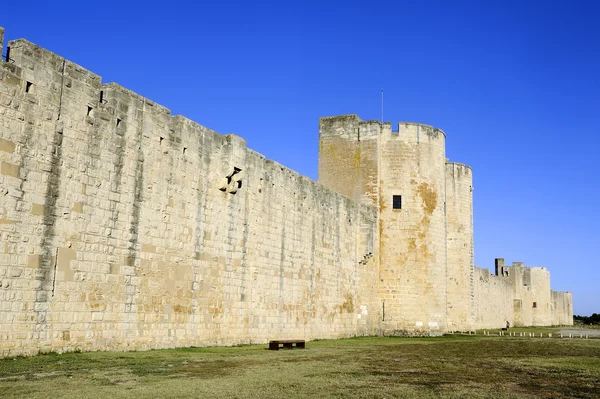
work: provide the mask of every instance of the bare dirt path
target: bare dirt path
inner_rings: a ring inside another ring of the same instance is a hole
[[[563,334],[567,334],[595,336],[600,336],[600,329],[584,328],[561,328],[558,333]]]

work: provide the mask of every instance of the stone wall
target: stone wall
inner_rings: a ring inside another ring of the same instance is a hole
[[[501,328],[506,326],[506,321],[510,321],[514,325],[512,321],[514,318],[513,313],[514,287],[508,277],[502,275],[498,276],[490,273],[489,269],[475,267],[474,272],[475,314],[475,324],[478,329],[491,328]]]
[[[447,288],[445,197],[446,176],[445,133],[428,125],[400,122],[398,132],[393,132],[390,124],[377,121],[362,121],[355,115],[320,118],[319,182],[329,188],[366,204],[375,204],[379,211],[379,242],[380,284],[383,318],[382,328],[385,334],[438,334],[446,330],[447,302]],[[465,201],[467,207],[466,218],[470,218],[469,188]],[[466,265],[461,265],[461,272],[468,269],[469,259],[465,259]],[[467,276],[460,281],[468,284],[469,276],[467,270]],[[463,288],[469,291],[469,286]]]
[[[550,325],[555,317],[567,321],[569,312],[561,311],[561,316],[553,315],[561,309],[572,308],[567,299],[552,301],[549,274],[545,268],[526,268],[520,263],[505,267],[503,259],[497,259],[495,276],[486,269],[475,269],[474,258],[472,171],[467,165],[447,161],[445,157],[445,133],[428,125],[404,122],[399,124],[398,132],[393,132],[391,124],[377,121],[363,121],[355,115],[320,118],[319,181],[325,186],[358,202],[378,206],[380,285],[382,316],[382,332],[388,334],[428,335],[448,331],[470,331],[474,329],[504,327],[507,320],[513,325]]]
[[[570,292],[563,292],[551,291],[553,309],[552,316],[552,325],[573,325],[572,295]]]
[[[447,240],[447,303],[448,331],[472,331],[475,327],[474,310],[474,268],[472,186],[472,171],[470,167],[459,163],[450,162],[446,164],[446,218]]]
[[[500,328],[505,326],[508,320],[513,327],[532,326],[573,325],[572,304],[572,297],[570,292],[555,292],[550,289],[550,274],[545,267],[527,267],[521,262],[513,262],[511,266],[506,266],[503,258],[497,258],[495,262],[495,274],[490,273],[488,269],[476,268],[475,288],[476,306],[476,328]]]
[[[362,121],[355,115],[343,115],[345,116],[321,118],[319,122],[319,183],[332,190],[364,204],[377,206],[378,202],[379,144],[379,132],[380,126],[378,122]]]
[[[384,124],[381,131],[380,146],[379,193],[381,250],[382,299],[386,299],[386,315],[384,327],[389,333],[418,334],[438,334],[446,330],[447,318],[446,291],[447,287],[445,209],[445,132],[430,126],[412,123],[399,123],[398,132],[392,132],[390,124]],[[401,202],[394,207],[394,196]]]
[[[503,327],[508,319],[514,325],[572,324],[572,294],[552,292],[546,268],[525,268],[520,262],[508,267],[498,258],[495,275],[473,266],[472,172],[468,166],[446,162],[444,132],[427,125],[401,122],[396,133],[388,122],[362,121],[355,115],[320,119],[319,184],[247,148],[242,137],[216,133],[114,83],[103,84],[99,76],[23,39],[9,42],[8,60],[0,65],[0,356],[53,351],[112,349],[122,350],[266,342],[278,338],[330,338],[377,334],[435,335],[448,331]]]
[[[24,40],[9,42],[11,61],[0,64],[0,185],[4,193],[0,198],[0,355],[31,354],[43,350],[143,349],[198,345],[225,345],[266,341],[275,338],[333,338],[376,333],[381,314],[377,283],[378,275],[376,209],[347,199],[247,148],[244,139],[234,135],[223,136],[180,116],[171,116],[168,109],[114,84],[102,84],[100,77]]]

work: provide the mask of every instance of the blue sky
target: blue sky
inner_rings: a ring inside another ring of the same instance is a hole
[[[600,104],[600,3],[591,1],[409,1],[344,1],[264,2],[219,1],[119,2],[28,2],[3,3],[0,25],[6,28],[6,40],[24,37],[103,76],[103,82],[114,81],[221,133],[236,133],[247,139],[248,146],[312,178],[317,179],[318,117],[356,112],[363,119],[380,119],[380,89],[385,88],[385,120],[393,122],[414,121],[435,125],[447,133],[447,157],[474,167],[475,259],[479,267],[492,267],[495,256],[550,268],[553,289],[573,291],[575,314],[600,313],[598,251],[600,247],[600,212],[596,201],[600,195],[598,151]]]

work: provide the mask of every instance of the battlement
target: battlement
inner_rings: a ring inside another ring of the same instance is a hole
[[[513,262],[510,266],[505,264],[505,258],[495,258],[495,275],[500,276],[506,275],[507,277],[510,273],[510,269],[514,270],[519,269],[519,273],[542,272],[549,273],[548,268],[541,266],[525,266],[523,262]]]
[[[319,118],[319,184],[248,148],[244,137],[213,131],[116,83],[103,83],[100,76],[24,39],[10,41],[9,61],[0,63],[0,180],[6,192],[0,198],[1,249],[0,270],[5,270],[1,289],[7,305],[0,324],[0,357],[49,350],[141,349],[264,342],[282,335],[308,339],[335,338],[379,333],[425,335],[502,325],[512,317],[513,302],[524,323],[548,323],[552,305],[565,321],[572,303],[570,294],[551,293],[546,269],[501,266],[501,278],[473,268],[471,167],[446,161],[444,132],[429,125],[401,122],[396,133],[389,122],[362,120],[355,114]]]
[[[357,114],[344,114],[345,115],[319,117],[321,118],[318,119],[321,121],[332,121],[349,120],[353,120],[359,121],[361,120],[358,116]]]
[[[472,168],[468,165],[462,163],[452,162],[446,160],[446,172],[447,176],[452,178],[453,182],[454,181],[465,179],[468,179],[469,183],[471,186],[471,192],[473,191],[472,182],[472,178],[473,172]]]
[[[467,169],[471,171],[472,173],[472,167],[466,164],[447,160],[446,163],[446,165],[460,169]]]
[[[399,122],[398,125],[398,137],[416,137],[417,142],[422,140],[426,138],[432,139],[436,139],[441,137],[444,139],[446,138],[446,134],[442,129],[436,128],[430,125],[412,122]]]
[[[427,139],[431,140],[441,138],[445,139],[446,135],[444,131],[430,125],[412,122],[399,122],[397,125],[398,129],[394,132],[391,122],[384,122],[377,120],[362,120],[355,114],[349,114],[345,115],[322,117],[319,121],[319,131],[320,137],[341,138],[358,141],[362,139],[376,138],[383,137],[390,140],[395,138],[408,141],[414,141],[419,142]]]

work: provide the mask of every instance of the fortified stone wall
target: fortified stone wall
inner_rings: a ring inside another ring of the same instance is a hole
[[[568,298],[552,302],[548,271],[544,268],[525,268],[520,262],[506,268],[502,259],[497,260],[495,276],[486,269],[475,269],[474,258],[472,175],[471,167],[448,161],[445,157],[445,133],[430,126],[412,123],[399,123],[398,132],[393,132],[390,124],[377,121],[363,121],[355,115],[320,118],[319,182],[329,188],[364,204],[374,204],[378,207],[380,283],[382,315],[382,331],[387,334],[434,334],[444,331],[468,331],[478,328],[503,328],[508,320],[513,325],[551,325],[554,318],[568,320],[568,312],[555,316],[556,311],[569,308]]]
[[[514,327],[529,326],[573,325],[572,311],[572,295],[568,292],[557,292],[550,290],[550,274],[545,267],[525,267],[522,262],[513,262],[512,266],[506,266],[503,258],[497,258],[495,262],[495,273],[491,274],[488,269],[476,268],[476,282],[475,286],[476,304],[476,322],[477,328],[503,328],[508,320]]]
[[[356,201],[369,205],[378,205],[378,177],[379,137],[380,123],[370,121],[362,121],[355,115],[343,115],[345,116],[321,118],[319,126],[319,183],[330,189]]]
[[[319,178],[323,186],[247,148],[241,137],[216,133],[114,83],[103,84],[99,76],[23,39],[10,42],[6,61],[0,64],[0,357],[51,350],[141,349],[264,342],[274,338],[332,338],[381,333],[424,335],[504,326],[507,320],[514,325],[572,324],[572,294],[552,292],[546,268],[525,268],[520,262],[508,267],[498,258],[495,275],[473,266],[472,170],[466,165],[446,162],[444,132],[427,125],[401,122],[396,133],[388,122],[362,121],[355,115],[320,119]]]
[[[445,193],[446,180],[445,133],[428,125],[409,123],[399,123],[398,132],[393,132],[390,124],[377,121],[362,121],[355,115],[320,118],[319,182],[327,187],[364,203],[374,203],[379,207],[380,272],[383,321],[382,327],[387,334],[439,334],[447,329],[447,291]],[[470,254],[463,259],[468,264],[460,268],[467,276],[460,277],[461,289],[466,291],[464,302],[471,304],[468,267]],[[462,212],[470,224],[470,205],[466,203],[456,210]],[[463,201],[469,202],[470,187]],[[471,253],[471,239],[466,252]],[[466,234],[473,230],[468,226]],[[462,213],[456,218],[464,218]]]
[[[572,298],[572,294],[569,292],[562,292],[552,291],[551,293],[553,305],[552,320],[552,325],[572,325],[573,323]]]
[[[102,83],[100,77],[54,54],[24,40],[10,41],[10,62],[0,63],[0,186],[4,192],[0,199],[0,355],[31,354],[43,350],[139,349],[260,342],[278,338],[332,338],[376,333],[381,315],[378,282],[376,208],[358,204],[246,148],[245,141],[236,135],[223,136],[180,116],[171,116],[167,109],[117,85]]]
[[[384,328],[391,333],[426,334],[438,334],[446,330],[447,319],[446,290],[446,253],[445,204],[445,132],[430,126],[412,123],[399,123],[397,132],[392,132],[390,124],[384,124],[381,130],[380,143],[379,194],[381,250],[382,299],[387,299]],[[393,206],[394,197],[400,203]]]
[[[512,321],[514,318],[513,313],[514,287],[509,278],[501,275],[497,276],[490,273],[489,269],[483,268],[475,267],[474,272],[475,312],[475,324],[478,329],[491,328],[501,328],[506,326],[506,321],[510,321],[514,325]]]
[[[546,268],[540,267],[524,267],[523,262],[514,262],[512,267],[505,268],[512,278],[515,291],[515,304],[520,302],[520,319],[515,311],[515,325],[528,326],[545,326],[552,325],[552,319],[553,303],[551,299],[550,280],[550,274]]]
[[[447,259],[448,277],[447,281],[448,331],[472,331],[475,327],[474,269],[473,230],[472,172],[471,168],[463,164],[448,162],[446,166],[446,218],[447,240]]]

